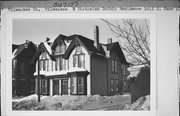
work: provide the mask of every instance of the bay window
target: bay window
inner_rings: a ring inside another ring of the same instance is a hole
[[[71,77],[71,94],[84,94],[85,93],[84,88],[85,84],[84,86],[84,77],[79,77],[73,76],[75,77]]]
[[[78,94],[84,94],[84,78],[82,77],[78,77]]]
[[[77,78],[75,77],[71,77],[71,94],[77,94]]]
[[[41,90],[42,94],[47,94],[47,80],[46,79],[42,79],[42,86],[41,84],[42,90],[41,88],[42,92]]]

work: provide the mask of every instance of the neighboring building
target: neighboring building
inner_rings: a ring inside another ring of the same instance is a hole
[[[34,93],[35,87],[34,89],[35,84],[35,80],[33,75],[35,71],[35,64],[32,63],[32,59],[35,54],[37,51],[37,47],[30,41],[26,41],[26,43],[18,45],[12,45],[13,52],[12,61],[12,92],[13,96],[24,96],[29,95],[33,93]]]
[[[139,99],[139,98],[143,96],[150,95],[150,65],[140,65],[136,66],[133,66],[127,69],[129,70],[131,75],[128,76],[128,80],[130,87],[131,97],[131,101],[132,103]]]
[[[123,71],[122,69],[123,73],[122,71],[123,79],[123,93],[130,93],[130,86],[128,82],[128,78],[127,78],[130,74],[130,73],[127,69],[130,67],[127,65],[122,65],[122,67]]]
[[[36,78],[36,94],[38,90],[38,68],[41,79],[40,84],[41,94],[46,95],[68,95],[66,94],[73,95],[93,95],[97,94],[102,95],[109,95],[122,94],[123,89],[122,84],[123,86],[123,73],[126,68],[121,68],[128,65],[125,58],[120,46],[118,42],[112,43],[112,39],[108,39],[108,44],[103,44],[99,43],[99,28],[95,25],[95,34],[94,41],[80,35],[76,35],[68,36],[60,35],[52,42],[47,41],[43,42],[39,45],[39,49],[34,58],[34,62],[36,62],[36,71],[34,74]],[[38,60],[39,62],[39,69],[38,66]]]

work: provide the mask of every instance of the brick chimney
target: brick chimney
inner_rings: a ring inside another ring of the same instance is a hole
[[[98,49],[96,50],[100,50],[99,37],[99,28],[96,24],[94,27],[94,46]]]
[[[112,38],[108,38],[107,40],[107,44],[111,44],[112,42]]]

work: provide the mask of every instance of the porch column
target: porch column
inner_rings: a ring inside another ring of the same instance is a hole
[[[68,95],[70,95],[70,78],[68,78]]]
[[[91,78],[89,74],[87,77],[87,95],[91,95]]]
[[[63,95],[61,93],[61,79],[59,79],[59,95]]]
[[[53,79],[50,79],[50,87],[49,85],[50,89],[50,96],[53,96]]]

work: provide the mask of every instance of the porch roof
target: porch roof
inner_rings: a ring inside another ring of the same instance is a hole
[[[80,68],[74,67],[72,68],[71,68],[68,70],[54,71],[40,71],[40,75],[51,76],[55,76],[66,75],[71,73],[80,72],[88,72],[88,70],[83,68]],[[38,75],[37,70],[34,74],[34,76],[37,76]]]

